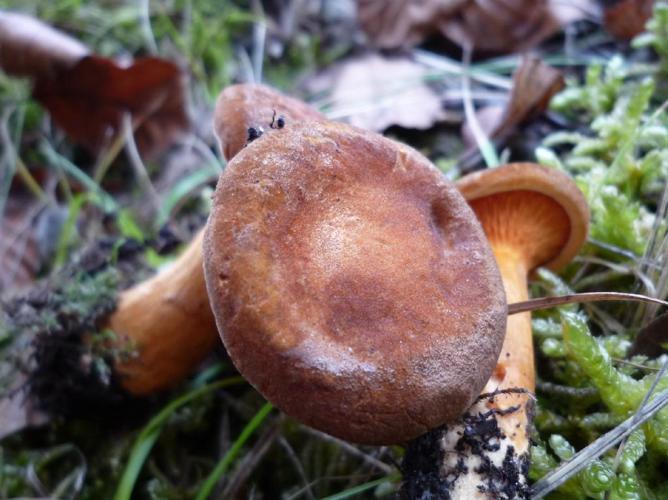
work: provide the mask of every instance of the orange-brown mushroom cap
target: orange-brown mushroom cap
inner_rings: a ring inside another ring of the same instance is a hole
[[[380,444],[401,443],[459,416],[478,395],[494,368],[504,336],[506,304],[502,284],[490,248],[474,215],[456,189],[427,160],[412,149],[372,133],[341,124],[317,122],[289,125],[253,142],[237,154],[219,180],[204,242],[206,283],[222,340],[237,368],[269,401],[300,421],[341,438],[360,443]]]
[[[479,217],[489,239],[508,241],[516,248],[525,250],[529,270],[542,265],[557,271],[572,260],[586,240],[588,232],[589,212],[585,198],[572,179],[565,172],[532,163],[515,163],[496,168],[479,171],[461,178],[457,183],[457,187]]]
[[[321,120],[327,119],[320,112],[302,101],[285,95],[270,87],[258,84],[237,84],[225,88],[218,97],[214,114],[214,130],[220,142],[221,149],[226,159],[230,159],[248,143],[248,127],[263,128],[265,132],[271,131],[272,119],[276,127],[276,120],[282,116],[286,122]]]

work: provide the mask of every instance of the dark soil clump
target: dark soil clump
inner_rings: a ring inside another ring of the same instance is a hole
[[[490,460],[489,453],[500,450],[500,443],[505,437],[494,416],[499,410],[491,410],[483,413],[464,414],[459,426],[464,430],[456,431],[459,437],[453,451],[459,455],[453,467],[445,465],[453,461],[448,459],[442,444],[447,433],[453,431],[446,426],[434,429],[413,441],[408,445],[403,462],[404,480],[400,497],[407,500],[419,499],[424,500],[449,499],[454,486],[461,475],[469,473],[469,467],[463,457],[479,457],[480,465],[473,471],[481,475],[483,483],[477,487],[490,498],[507,500],[529,498],[529,487],[524,479],[528,475],[529,456],[518,457],[513,447],[509,445],[501,466],[497,466]],[[507,413],[518,410],[514,407],[503,411]]]
[[[17,387],[9,380],[2,380],[1,386],[8,396],[19,391],[27,391],[34,405],[52,416],[114,416],[114,408],[127,405],[132,399],[122,388],[112,368],[115,359],[121,355],[129,355],[108,348],[105,341],[113,333],[102,330],[108,315],[114,311],[119,289],[129,285],[129,276],[142,275],[138,270],[147,269],[141,258],[146,246],[134,240],[116,241],[105,239],[94,244],[78,256],[64,269],[47,282],[37,285],[26,294],[0,303],[2,318],[0,328],[12,344],[3,349],[7,354],[5,363],[14,364],[14,370],[6,367],[0,371],[0,377],[10,379],[12,372],[25,374],[28,381]]]

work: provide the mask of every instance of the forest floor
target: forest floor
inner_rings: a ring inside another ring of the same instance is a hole
[[[591,215],[588,241],[573,262],[557,274],[541,268],[531,279],[532,297],[594,291],[627,292],[668,300],[668,5],[657,1],[650,19],[640,15],[651,1],[572,2],[580,7],[542,12],[541,2],[505,1],[504,26],[493,25],[475,6],[447,15],[435,8],[425,17],[441,24],[426,28],[394,2],[397,12],[357,12],[355,2],[203,0],[146,1],[0,0],[0,9],[23,12],[46,24],[9,20],[11,26],[28,30],[29,47],[17,46],[0,11],[0,498],[154,499],[215,498],[378,498],[394,496],[401,488],[404,446],[357,446],[312,429],[278,412],[241,378],[221,345],[217,345],[192,375],[172,388],[144,398],[130,396],[121,388],[112,363],[133,356],[132,347],[110,351],[106,320],[116,308],[119,294],[173,260],[205,223],[217,178],[227,165],[213,132],[213,109],[220,90],[236,82],[261,82],[306,101],[328,116],[405,142],[424,154],[452,181],[472,171],[520,161],[534,161],[569,173],[587,198]],[[668,408],[659,412],[620,444],[610,436],[631,415],[642,415],[651,401],[667,401],[668,317],[659,306],[635,302],[575,305],[533,313],[537,384],[530,480],[546,486],[561,479],[556,467],[569,461],[578,465],[552,494],[554,498],[668,498]],[[593,457],[578,453],[602,436],[604,445]],[[110,84],[134,61],[126,87]],[[66,43],[48,30],[47,24],[72,38]],[[95,64],[93,70],[79,63],[87,53]],[[150,97],[161,91],[159,105]],[[629,11],[612,10],[623,3]]]

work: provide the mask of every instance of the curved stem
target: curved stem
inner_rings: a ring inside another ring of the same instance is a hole
[[[508,315],[513,315],[523,312],[549,308],[576,303],[583,303],[605,301],[626,301],[643,302],[666,306],[668,306],[668,302],[660,299],[638,294],[615,292],[588,292],[551,297],[544,297],[528,300],[519,300],[508,305]]]
[[[168,387],[182,379],[213,349],[218,337],[214,318],[211,312],[204,279],[202,250],[203,228],[178,258],[167,267],[151,278],[123,292],[116,310],[109,319],[109,326],[117,335],[117,347],[128,345],[136,349],[136,356],[115,363],[117,372],[122,378],[121,383],[130,393],[139,395],[146,394]]]
[[[483,391],[489,393],[511,389],[525,389],[526,393],[508,393],[500,394],[488,400],[487,407],[507,411],[512,407],[520,407],[515,411],[497,416],[497,422],[503,433],[511,439],[515,452],[519,455],[528,452],[530,446],[528,433],[530,421],[531,404],[535,387],[535,372],[530,312],[508,316],[506,334],[501,353],[494,372]],[[491,241],[491,245],[500,270],[508,302],[522,302],[527,300],[528,296],[527,276],[529,271],[522,255],[510,247]]]
[[[404,478],[404,491],[424,491],[424,476],[441,491],[447,491],[452,500],[503,498],[524,498],[529,490],[527,477],[530,443],[528,433],[530,425],[535,386],[535,376],[530,313],[526,312],[507,317],[507,330],[502,350],[494,371],[479,398],[458,422],[433,430],[408,445],[407,456],[420,455],[418,474],[409,471]],[[528,294],[527,283],[528,267],[522,255],[514,247],[491,239],[491,243],[501,274],[508,301],[525,301]],[[437,461],[423,456],[426,449],[429,457],[439,457]],[[434,493],[434,489],[429,485],[428,490]]]

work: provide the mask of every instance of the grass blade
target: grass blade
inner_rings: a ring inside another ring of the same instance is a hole
[[[149,422],[140,433],[135,442],[120,482],[114,496],[114,500],[130,500],[134,486],[145,461],[159,436],[166,421],[175,411],[184,405],[212,391],[238,384],[243,383],[244,379],[239,376],[234,376],[204,386],[193,389],[172,401],[167,405],[155,416]]]
[[[220,478],[222,477],[231,463],[236,457],[244,444],[265,419],[273,408],[270,403],[266,403],[244,428],[237,439],[221,459],[197,492],[196,500],[206,500],[212,492]]]
[[[581,470],[595,458],[599,456],[633,432],[638,427],[649,419],[668,403],[668,389],[659,395],[634,415],[581,450],[570,459],[563,463],[548,475],[537,482],[533,485],[531,499],[537,499],[541,498],[557,488],[576,473]]]
[[[365,492],[382,484],[400,479],[400,476],[394,474],[353,487],[333,495],[324,498],[323,500],[341,500],[354,497],[361,493]]]
[[[585,292],[560,296],[531,299],[525,301],[513,303],[508,305],[508,315],[537,310],[550,308],[568,304],[598,302],[601,301],[618,301],[641,302],[650,303],[664,306],[668,306],[668,302],[663,300],[643,295],[619,292]]]

